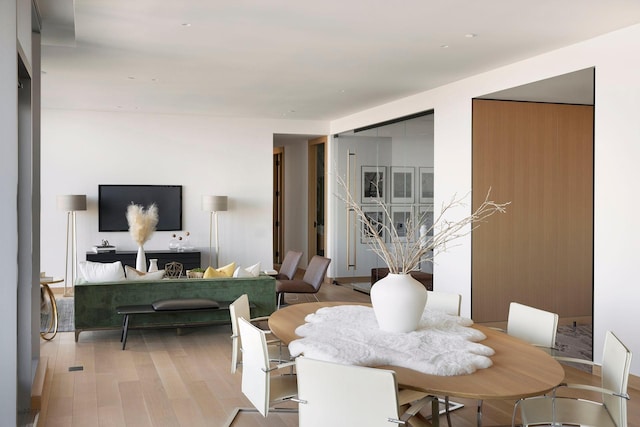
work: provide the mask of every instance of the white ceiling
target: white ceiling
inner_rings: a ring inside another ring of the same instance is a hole
[[[331,120],[432,88],[640,22],[640,0],[405,0],[399,3],[386,0],[351,1],[347,0],[162,0],[37,0],[42,18],[42,107],[47,108],[212,115],[226,117],[277,118]],[[555,95],[574,90],[568,80],[552,88]]]

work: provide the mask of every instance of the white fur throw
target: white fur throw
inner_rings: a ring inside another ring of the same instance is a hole
[[[473,373],[477,369],[488,368],[493,364],[489,356],[494,354],[493,349],[477,342],[487,338],[483,333],[470,327],[474,322],[470,319],[448,315],[440,311],[425,309],[417,331],[406,333],[394,333],[379,330],[372,307],[346,305],[323,308],[305,318],[307,323],[298,327],[295,332],[303,338],[292,341],[288,346],[292,356],[303,354],[307,357],[333,362],[366,366],[390,365],[408,368],[428,374],[447,376]]]

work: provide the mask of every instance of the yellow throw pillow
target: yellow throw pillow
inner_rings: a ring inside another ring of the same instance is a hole
[[[233,273],[235,269],[235,261],[225,266],[215,269],[210,266],[206,269],[204,273],[203,278],[229,277],[232,277]]]
[[[237,263],[233,262],[225,266],[219,268],[216,270],[222,273],[223,273],[224,277],[232,277],[234,272],[236,268],[236,264]]]
[[[223,274],[216,270],[211,267],[208,267],[205,271],[202,277],[206,279],[209,278],[224,277]]]

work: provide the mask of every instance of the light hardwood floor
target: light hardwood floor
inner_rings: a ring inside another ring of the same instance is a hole
[[[230,374],[230,325],[185,329],[180,336],[172,329],[131,331],[127,343],[127,350],[121,351],[120,331],[83,332],[76,344],[72,332],[60,333],[52,342],[41,342],[41,357],[48,358],[49,368],[38,426],[132,426],[222,426],[235,407],[251,407],[240,391],[241,372]],[[233,426],[249,427],[258,426],[277,426],[294,427],[298,425],[296,414],[272,414],[266,419],[254,414],[240,414]],[[514,401],[484,401],[484,419],[485,426],[510,425]],[[369,297],[346,286],[324,284],[318,296],[320,300],[369,301]],[[463,399],[452,399],[464,403],[465,407],[451,413],[454,426],[471,427],[476,425],[476,402]],[[630,389],[632,397],[629,409],[629,427],[640,427],[640,392]],[[598,378],[571,368],[567,368],[568,379],[597,382]],[[287,298],[288,303],[306,302],[313,299],[293,295]],[[441,424],[446,426],[446,420],[442,416]],[[69,370],[80,366],[82,370]]]

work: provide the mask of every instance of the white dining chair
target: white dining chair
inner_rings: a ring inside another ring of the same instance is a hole
[[[432,402],[433,398],[429,396],[412,403],[404,413],[400,414],[396,380],[394,371],[367,367],[340,364],[312,359],[300,355],[296,360],[296,370],[298,377],[298,395],[295,399],[299,405],[299,427],[353,426],[386,427],[394,423],[403,425],[411,418],[417,415],[421,409]]]
[[[602,364],[601,387],[584,384],[562,384],[550,395],[523,399],[516,402],[511,425],[515,425],[516,415],[519,408],[523,426],[543,424],[559,425],[567,424],[576,425],[606,427],[627,427],[627,401],[630,397],[627,393],[628,379],[632,353],[611,331],[607,331],[605,338]],[[577,397],[557,396],[565,389],[572,389],[594,391],[598,392],[601,397],[600,402]],[[595,365],[593,362],[576,358],[558,357],[559,360],[568,362]]]
[[[458,316],[460,315],[461,301],[461,294],[436,291],[427,291],[427,302],[425,308],[429,309],[442,311],[449,315]]]
[[[288,362],[271,367],[269,360],[266,337],[266,333],[252,324],[247,320],[241,317],[238,321],[239,332],[241,337],[243,357],[242,370],[242,392],[249,400],[254,408],[236,408],[225,425],[230,426],[240,412],[258,412],[266,418],[270,412],[297,412],[296,408],[272,408],[272,405],[290,400],[297,395],[297,378],[291,371],[296,362]],[[273,375],[278,371],[282,371],[281,375]]]
[[[517,337],[550,353],[556,348],[556,339],[558,323],[559,318],[558,314],[536,308],[515,302],[510,302],[507,324],[507,334]]]
[[[241,346],[241,340],[238,323],[239,318],[249,319],[251,323],[257,324],[268,321],[269,316],[250,318],[250,306],[247,294],[243,294],[234,301],[229,307],[232,332],[231,338],[232,344],[231,373],[235,373],[242,359]],[[290,355],[287,347],[283,345],[279,339],[272,334],[270,330],[264,330],[268,337],[267,341],[268,347],[269,360],[278,363],[285,362],[290,360]]]
[[[425,309],[438,310],[453,316],[459,316],[461,308],[461,300],[462,296],[460,294],[437,291],[427,291],[428,294]],[[449,396],[445,396],[442,400],[444,406],[444,410],[447,421],[449,427],[452,427],[450,412],[457,409],[464,407],[464,404],[450,400]]]
[[[558,314],[515,302],[511,302],[509,308],[506,333],[527,342],[532,345],[540,348],[549,354],[553,355],[556,348],[556,342],[557,330],[559,318]],[[477,401],[477,424],[481,427],[482,419],[482,412],[483,400]]]

